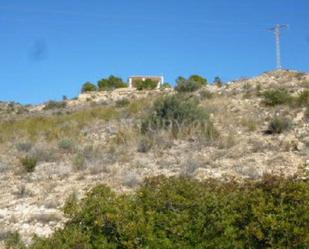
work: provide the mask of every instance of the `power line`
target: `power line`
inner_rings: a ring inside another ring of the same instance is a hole
[[[288,25],[282,25],[278,24],[268,30],[272,31],[275,35],[276,45],[276,59],[277,69],[282,69],[281,56],[281,49],[280,44],[281,30],[284,28],[288,28]]]

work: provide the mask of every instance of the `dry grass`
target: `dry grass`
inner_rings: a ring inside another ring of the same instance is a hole
[[[259,122],[256,119],[252,118],[249,117],[249,118],[244,117],[241,121],[242,126],[246,128],[249,132],[252,132],[257,130],[257,126]]]
[[[48,116],[31,116],[24,118],[7,121],[0,123],[0,134],[1,140],[5,141],[24,138],[34,141],[43,137],[48,141],[57,140],[66,137],[80,137],[82,128],[94,120],[110,120],[119,117],[120,113],[114,107],[96,107],[89,109],[82,110],[69,114],[64,114]]]
[[[128,105],[128,110],[127,108],[128,113],[132,115],[137,114],[139,114],[146,109],[148,109],[150,108],[152,104],[155,99],[156,98],[148,98],[150,99],[142,98],[144,99],[140,99],[133,101]]]

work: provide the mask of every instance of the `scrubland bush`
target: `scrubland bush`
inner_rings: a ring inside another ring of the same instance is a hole
[[[201,76],[197,75],[193,75],[186,79],[185,78],[180,76],[176,81],[177,85],[176,84],[175,90],[179,92],[193,92],[199,89],[203,86],[207,85],[207,79],[206,79]]]
[[[144,121],[141,128],[142,133],[151,132],[155,132],[160,129],[171,130],[175,135],[183,128],[190,126],[189,128],[195,126],[204,126],[208,119],[208,114],[203,108],[199,106],[199,102],[196,98],[191,96],[177,95],[173,95],[164,97],[156,101],[153,105],[152,112]]]
[[[31,196],[32,193],[31,192],[26,186],[25,184],[22,184],[18,186],[16,191],[13,192],[14,195],[18,198],[23,198],[27,196]]]
[[[83,84],[81,91],[82,93],[89,92],[97,91],[98,89],[96,85],[90,82],[87,82]]]
[[[86,162],[86,158],[84,157],[82,153],[78,153],[78,155],[77,153],[73,159],[73,166],[75,170],[82,170],[85,166]]]
[[[281,117],[274,117],[270,122],[267,131],[268,134],[279,134],[289,129],[291,125],[290,119],[289,121],[288,119]]]
[[[144,80],[139,80],[134,83],[135,86],[137,90],[151,90],[156,88],[158,84],[158,83],[150,79],[146,79],[143,81]]]
[[[292,107],[298,107],[305,106],[309,104],[309,90],[305,90],[301,92],[298,96],[291,96],[287,91],[283,89],[278,89],[280,90],[268,90],[262,93],[262,95],[264,98],[264,102],[266,105],[273,106],[285,104],[289,105]]]
[[[21,159],[21,163],[26,171],[27,172],[29,173],[34,171],[38,161],[36,157],[32,156],[26,156]]]
[[[57,160],[57,156],[56,149],[48,147],[44,147],[42,144],[40,147],[36,147],[31,150],[31,156],[37,158],[38,162],[52,162]]]
[[[299,107],[300,106],[308,106],[309,104],[309,90],[305,90],[303,91],[302,91],[296,99],[296,101]]]
[[[19,234],[20,233],[14,232],[9,232],[5,237],[5,248],[8,249],[26,249],[26,247],[21,238]]]
[[[201,90],[199,93],[201,101],[202,100],[209,99],[213,98],[214,94],[207,90]]]
[[[17,143],[16,146],[17,150],[21,152],[29,152],[33,146],[34,145],[30,142],[19,142],[21,143]]]
[[[60,149],[66,152],[73,152],[75,148],[75,143],[72,139],[68,138],[65,138],[61,139],[58,143],[58,145],[59,149]]]
[[[93,145],[93,144],[89,144],[85,146],[80,153],[81,153],[84,158],[85,156],[85,159],[90,160],[96,159],[96,158],[100,157],[101,153],[100,147],[96,146]]]
[[[122,107],[127,106],[131,103],[130,102],[127,98],[123,98],[121,99],[116,101],[116,106],[118,107]]]
[[[147,153],[152,148],[153,144],[153,139],[149,136],[144,136],[140,138],[138,145],[137,151],[141,153]]]
[[[269,106],[274,106],[284,104],[288,104],[290,103],[292,99],[289,93],[284,89],[280,89],[276,90],[268,90],[263,92],[262,95],[264,98],[264,103]]]
[[[105,186],[100,185],[92,189],[83,200],[79,201],[74,197],[69,199],[64,208],[66,214],[70,219],[63,229],[58,230],[48,238],[35,238],[34,243],[28,248],[35,249],[74,248],[176,248],[291,248],[307,248],[309,244],[309,180],[286,179],[266,176],[261,181],[250,181],[242,183],[231,182],[227,183],[213,180],[201,182],[186,178],[171,178],[157,177],[146,180],[137,192],[129,195],[118,195]]]
[[[70,194],[66,200],[64,206],[63,205],[63,210],[67,217],[73,217],[70,215],[74,215],[74,214],[79,212],[80,211],[80,207],[78,199],[77,194],[78,193],[74,192]]]
[[[67,105],[68,104],[64,101],[57,101],[49,100],[51,101],[47,102],[47,105],[46,103],[43,109],[45,110],[48,110],[61,109],[66,107]]]
[[[218,88],[219,86],[219,88],[223,86],[223,83],[220,77],[218,76],[217,75],[214,79],[214,82],[213,82]]]
[[[305,119],[308,120],[309,120],[309,105],[307,105],[304,115]]]
[[[119,77],[117,77],[112,75],[105,79],[103,79],[98,81],[98,86],[99,90],[104,90],[104,91],[117,89],[118,88],[122,88],[127,87],[126,83],[124,83],[122,79]]]
[[[166,82],[161,85],[161,89],[172,88],[171,84]]]
[[[257,83],[256,88],[255,86],[255,91],[257,96],[261,96],[262,87],[261,83]]]

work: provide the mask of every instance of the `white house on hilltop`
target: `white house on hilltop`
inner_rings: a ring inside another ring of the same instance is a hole
[[[157,88],[159,89],[164,83],[164,76],[148,76],[142,75],[140,76],[133,76],[129,77],[128,82],[128,87],[131,88],[135,87],[135,82],[140,81],[144,81],[148,79],[153,80],[151,81],[157,82]]]

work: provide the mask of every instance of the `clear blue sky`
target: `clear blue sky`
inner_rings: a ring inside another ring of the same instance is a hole
[[[282,38],[282,60],[285,68],[309,71],[309,0],[158,0],[154,1],[146,0],[64,0],[0,0],[0,70],[1,82],[0,100],[28,103],[39,103],[51,99],[61,99],[63,95],[74,97],[79,93],[80,87],[85,81],[96,81],[111,74],[120,76],[124,79],[131,75],[140,74],[164,74],[167,81],[173,83],[178,75],[202,74],[211,81],[217,74],[225,81],[245,76],[253,76],[275,68],[274,35],[266,30],[277,23],[290,25],[290,29],[284,31]]]

